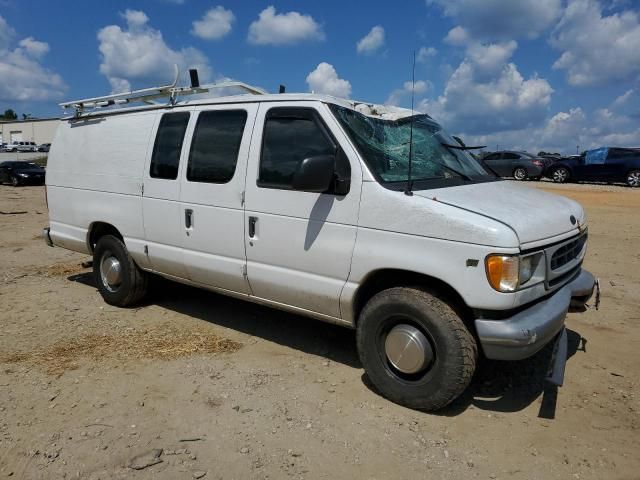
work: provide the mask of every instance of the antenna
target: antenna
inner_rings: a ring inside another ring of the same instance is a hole
[[[411,112],[410,127],[409,150],[408,173],[407,181],[407,185],[406,189],[404,193],[408,196],[412,196],[413,194],[412,190],[413,186],[412,171],[412,156],[413,152],[412,143],[412,139],[414,116],[414,107],[415,85],[415,49],[413,52],[412,80]]]

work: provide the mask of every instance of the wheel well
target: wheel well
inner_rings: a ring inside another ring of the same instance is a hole
[[[394,269],[382,269],[369,274],[356,292],[353,305],[354,313],[354,318],[356,325],[361,311],[364,307],[368,300],[378,293],[389,288],[398,287],[422,287],[427,288],[440,294],[462,319],[466,322],[473,318],[472,311],[466,304],[458,292],[451,286],[439,279],[426,275],[410,271]]]
[[[88,239],[88,243],[89,251],[92,253],[99,239],[105,235],[112,235],[118,238],[122,241],[124,241],[123,237],[117,229],[113,225],[103,222],[95,222],[89,227]]]

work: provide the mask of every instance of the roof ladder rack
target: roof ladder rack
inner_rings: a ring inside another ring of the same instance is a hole
[[[169,97],[169,105],[175,105],[178,96],[183,96],[209,92],[211,89],[229,88],[233,87],[241,89],[247,93],[258,95],[266,94],[267,92],[260,88],[249,85],[239,81],[228,80],[212,84],[198,85],[197,78],[197,72],[191,73],[193,86],[177,87],[179,72],[177,65],[175,65],[175,78],[173,83],[164,86],[154,87],[103,96],[70,101],[58,104],[65,110],[74,108],[76,118],[88,111],[115,105],[121,105],[139,102],[150,104],[156,104],[155,100]],[[194,77],[197,81],[193,81]]]

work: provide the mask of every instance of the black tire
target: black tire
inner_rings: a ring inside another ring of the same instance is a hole
[[[11,178],[11,182],[12,186],[17,187],[20,185],[18,178],[16,176],[12,176]]]
[[[371,382],[385,397],[394,402],[411,408],[431,411],[443,408],[459,396],[468,386],[475,370],[477,355],[477,346],[474,338],[460,317],[449,304],[436,293],[417,288],[397,287],[382,291],[370,299],[362,311],[357,326],[357,343],[360,359]],[[418,329],[428,340],[433,351],[433,358],[423,370],[409,375],[399,372],[390,362],[385,351],[386,337],[390,330],[400,324],[408,324]]]
[[[99,239],[94,250],[93,261],[94,278],[99,291],[106,303],[120,307],[128,307],[136,304],[146,295],[148,283],[148,274],[138,267],[128,252],[123,242],[117,237],[110,235],[105,235]],[[120,270],[120,280],[118,284],[109,286],[108,282],[102,278],[103,261],[113,257],[118,262]]]
[[[516,180],[521,181],[525,181],[528,177],[528,173],[526,168],[524,167],[516,167],[513,172],[513,176]]]
[[[626,178],[626,182],[629,187],[636,188],[640,187],[640,170],[636,169],[635,169],[628,172]]]
[[[552,180],[556,183],[565,183],[569,180],[570,176],[570,171],[566,167],[560,166],[552,169],[551,176]]]

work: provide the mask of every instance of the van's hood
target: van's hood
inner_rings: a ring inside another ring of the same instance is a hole
[[[415,191],[414,194],[486,216],[509,226],[515,231],[521,244],[539,241],[574,231],[578,231],[579,225],[584,225],[586,220],[583,209],[579,203],[565,197],[505,181],[495,181],[427,191]],[[572,215],[576,223],[572,222]]]

